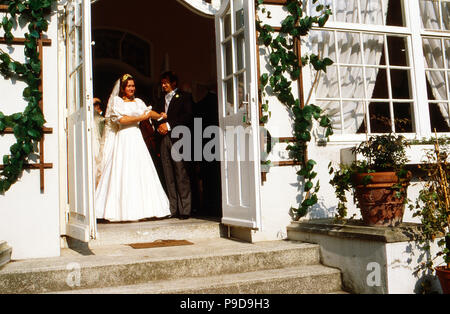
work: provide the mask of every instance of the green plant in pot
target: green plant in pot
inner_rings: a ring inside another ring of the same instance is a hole
[[[330,174],[335,173],[330,182],[335,189],[335,193],[339,201],[336,218],[341,221],[347,214],[347,204],[346,191],[352,192],[354,201],[361,211],[362,220],[368,226],[396,226],[402,222],[407,189],[412,173],[405,168],[408,161],[406,154],[406,149],[409,145],[406,139],[401,135],[389,134],[372,136],[353,149],[354,154],[363,156],[362,160],[356,160],[349,165],[342,164],[337,172],[330,165]]]
[[[415,210],[413,216],[421,218],[422,228],[422,235],[421,242],[425,243],[424,247],[428,252],[428,259],[424,266],[431,270],[435,270],[441,284],[442,289],[445,294],[450,294],[450,188],[449,184],[450,180],[450,160],[449,147],[445,147],[441,148],[437,139],[433,150],[426,152],[426,163],[420,167],[425,171],[425,175],[422,179],[424,184],[415,203],[415,206],[411,205],[411,209]],[[434,256],[430,252],[430,243],[437,239],[438,250]],[[434,260],[438,257],[442,257],[445,265],[434,267]]]

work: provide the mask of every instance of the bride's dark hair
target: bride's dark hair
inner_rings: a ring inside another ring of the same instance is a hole
[[[125,89],[128,83],[128,81],[132,81],[135,82],[133,77],[129,74],[126,74],[122,76],[120,80],[120,84],[119,97],[122,98],[125,94]]]

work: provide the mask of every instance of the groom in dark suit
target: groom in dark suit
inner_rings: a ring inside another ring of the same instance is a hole
[[[154,109],[157,112],[165,112],[167,115],[167,119],[155,122],[159,136],[161,161],[167,188],[167,192],[170,205],[171,217],[177,217],[181,219],[186,219],[190,217],[191,213],[192,201],[190,181],[187,169],[187,161],[177,161],[172,158],[171,150],[173,145],[177,139],[171,138],[171,131],[178,126],[185,126],[189,128],[193,120],[192,105],[191,95],[177,89],[178,79],[174,72],[169,71],[162,74],[160,78],[161,85],[164,95],[158,102]]]

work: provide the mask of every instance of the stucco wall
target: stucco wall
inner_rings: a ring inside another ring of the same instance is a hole
[[[39,170],[26,170],[17,183],[12,186],[4,195],[0,195],[0,239],[7,241],[12,248],[12,259],[19,259],[49,256],[58,256],[60,248],[59,231],[59,181],[58,168],[58,112],[59,108],[57,94],[57,53],[56,36],[57,32],[56,13],[50,17],[50,25],[47,35],[52,41],[52,45],[44,48],[44,115],[47,122],[45,126],[53,128],[53,134],[45,134],[45,162],[53,163],[53,168],[45,171],[45,192],[41,194]],[[5,115],[23,111],[26,105],[21,93],[26,84],[13,80],[6,80],[1,76],[0,83],[0,109]],[[10,145],[16,141],[13,134],[0,135],[0,156],[8,154]],[[10,53],[15,60],[24,61],[23,45],[17,45],[12,48],[5,45],[0,45],[1,49]],[[16,28],[13,34],[17,37],[23,37],[25,28]],[[0,19],[4,14],[0,12]]]

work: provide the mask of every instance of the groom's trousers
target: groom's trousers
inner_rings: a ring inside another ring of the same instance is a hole
[[[172,141],[170,137],[170,133],[169,133],[163,137],[160,145],[161,161],[167,189],[168,197],[170,204],[170,210],[172,215],[191,215],[191,189],[189,177],[184,160],[178,161],[173,160],[171,153],[172,145]]]

